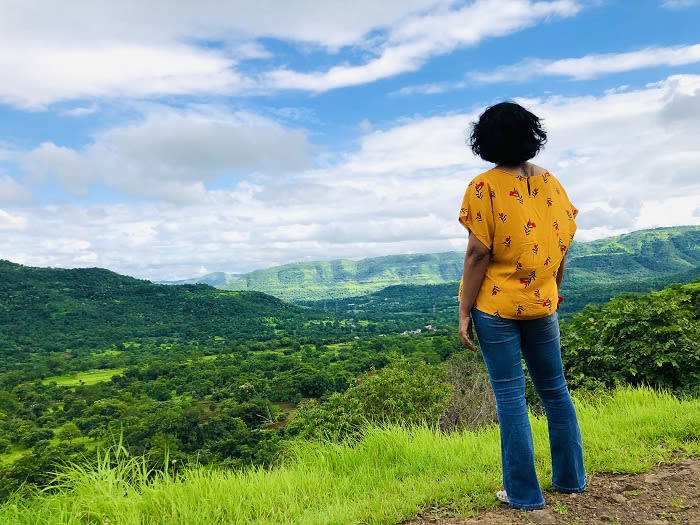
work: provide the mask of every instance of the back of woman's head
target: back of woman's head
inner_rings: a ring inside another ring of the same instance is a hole
[[[547,137],[538,117],[521,106],[512,102],[502,102],[486,109],[481,115],[478,122],[472,123],[472,129],[469,144],[474,154],[487,161],[508,166],[514,166],[533,158],[546,143]]]

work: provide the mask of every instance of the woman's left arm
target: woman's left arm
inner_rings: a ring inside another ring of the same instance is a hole
[[[462,279],[462,289],[459,308],[459,336],[461,341],[464,346],[474,351],[476,350],[473,340],[473,334],[470,313],[475,304],[476,298],[481,287],[491,257],[490,248],[484,244],[474,235],[470,233],[464,261],[464,267]]]

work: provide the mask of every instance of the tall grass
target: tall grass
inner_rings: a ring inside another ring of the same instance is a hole
[[[0,508],[0,524],[107,524],[114,525],[159,524],[206,525],[243,523],[260,524],[345,524],[398,523],[431,506],[447,506],[464,515],[495,504],[494,491],[501,486],[498,429],[444,434],[431,428],[369,427],[355,444],[296,442],[281,465],[273,469],[251,469],[239,472],[190,469],[176,477],[148,472],[142,460],[126,457],[122,452],[103,454],[93,471],[74,466],[62,472],[52,493],[18,496]],[[589,472],[641,472],[658,463],[676,456],[700,454],[700,399],[680,400],[668,394],[645,389],[622,389],[598,399],[577,400]],[[545,419],[533,418],[538,470],[546,488],[550,472]]]

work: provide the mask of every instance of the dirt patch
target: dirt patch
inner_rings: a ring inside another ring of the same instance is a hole
[[[640,475],[595,474],[590,477],[587,492],[568,495],[555,492],[546,492],[547,508],[538,511],[526,512],[511,509],[504,505],[490,510],[486,510],[470,518],[449,517],[449,509],[434,509],[403,525],[512,525],[534,524],[543,525],[650,525],[677,524],[700,525],[700,458],[691,458],[672,465],[662,465]]]

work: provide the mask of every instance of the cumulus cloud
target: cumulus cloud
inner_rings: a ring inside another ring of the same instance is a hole
[[[478,164],[477,160],[468,157],[465,143],[469,123],[477,118],[477,113],[468,115],[460,114],[422,118],[404,119],[393,127],[386,129],[377,129],[363,136],[360,142],[359,152],[345,156],[343,167],[344,172],[352,173],[361,180],[371,181],[377,179],[377,175],[387,173],[409,177],[424,178],[443,168]]]
[[[478,72],[470,73],[466,76],[474,82],[493,83],[516,80],[521,81],[541,76],[558,76],[567,77],[578,80],[588,79],[609,74],[632,71],[638,69],[663,66],[679,66],[700,62],[700,43],[695,45],[660,47],[650,47],[631,52],[590,55],[576,58],[570,58],[554,60],[534,59],[529,59],[513,65],[499,67],[492,72]]]
[[[176,202],[186,202],[204,199],[206,192],[206,183],[223,178],[234,180],[237,176],[258,172],[274,171],[280,173],[309,167],[310,161],[306,133],[302,130],[285,128],[270,119],[248,112],[230,112],[221,108],[199,106],[182,110],[160,108],[153,110],[141,121],[104,131],[95,136],[93,142],[78,150],[50,143],[44,143],[19,158],[22,165],[35,179],[54,179],[74,194],[85,195],[90,184],[97,183],[130,195],[154,197]]]
[[[20,232],[24,230],[27,223],[26,218],[18,214],[11,214],[11,213],[0,208],[0,231],[8,232],[9,231],[16,232]]]
[[[528,101],[535,112],[542,115],[550,132],[550,140],[540,160],[562,176],[572,198],[581,210],[579,217],[583,237],[592,237],[587,230],[605,225],[605,211],[609,212],[609,222],[604,230],[595,230],[595,237],[646,227],[697,223],[688,200],[696,200],[700,194],[700,180],[694,167],[700,160],[694,137],[699,132],[697,98],[700,94],[700,75],[671,76],[665,81],[638,90],[607,94],[601,97],[556,98]],[[687,113],[689,118],[681,120],[668,118],[669,108]]]
[[[581,209],[579,234],[582,239],[610,235],[645,227],[697,223],[692,211],[697,207],[682,199],[700,197],[700,178],[696,175],[700,159],[695,138],[700,132],[700,75],[671,76],[664,81],[635,90],[611,91],[600,96],[568,97],[555,96],[541,99],[522,99],[522,103],[544,118],[550,139],[538,162],[546,166],[562,179],[576,205]],[[359,151],[348,155],[333,170],[336,188],[366,192],[363,196],[346,203],[345,212],[349,226],[364,213],[373,219],[379,218],[386,239],[402,235],[403,229],[393,220],[402,217],[414,230],[414,241],[421,239],[422,233],[415,220],[435,213],[441,227],[431,226],[434,239],[444,235],[458,245],[463,233],[453,216],[466,183],[486,165],[472,156],[464,142],[466,129],[483,107],[469,113],[405,120],[392,127],[369,132],[361,139]],[[329,175],[319,172],[306,176],[319,183]],[[350,218],[350,209],[360,210],[360,215]],[[671,207],[662,213],[659,202]],[[336,238],[343,238],[341,222]],[[364,223],[356,229],[369,233]]]
[[[71,99],[128,97],[135,98],[168,95],[234,93],[249,88],[253,83],[233,70],[234,62],[218,51],[173,44],[161,46],[113,42],[89,47],[70,47],[66,45],[27,44],[19,47],[15,41],[12,45],[0,45],[0,102],[26,109],[41,109],[52,103]]]
[[[77,195],[85,196],[87,192],[87,187],[96,177],[80,154],[71,148],[61,147],[50,142],[46,142],[41,144],[26,155],[20,156],[20,163],[35,181],[45,181],[49,179],[55,179],[67,190]]]
[[[93,114],[98,111],[99,107],[97,103],[92,103],[86,106],[80,106],[69,109],[62,110],[59,114],[63,116],[74,117],[81,117]]]
[[[16,204],[29,201],[31,197],[31,192],[29,188],[19,183],[13,178],[8,175],[0,174],[0,205]]]
[[[639,215],[639,209],[618,209],[611,207],[596,206],[586,210],[577,221],[578,227],[584,230],[592,230],[598,228],[604,228],[610,231],[628,229],[633,228]]]

